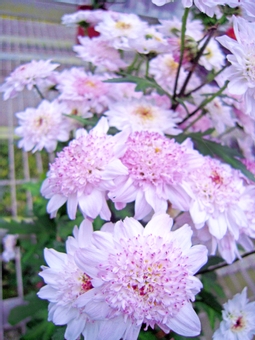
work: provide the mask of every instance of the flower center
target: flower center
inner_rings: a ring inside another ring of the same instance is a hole
[[[167,245],[162,238],[149,235],[145,237],[138,236],[131,239],[120,239],[120,245],[122,248],[117,254],[109,255],[109,267],[102,269],[102,279],[109,282],[104,289],[107,303],[117,312],[123,313],[140,323],[145,322],[153,327],[155,323],[163,323],[164,318],[173,317],[189,299],[189,297],[186,289],[188,272],[186,263],[187,259],[182,253],[181,249],[170,241]]]
[[[122,30],[127,30],[131,28],[131,24],[126,23],[122,21],[117,21],[115,25],[116,28]]]
[[[239,316],[236,320],[234,325],[231,326],[231,330],[234,332],[238,332],[244,329],[245,327],[245,321],[243,317],[244,316]]]
[[[139,116],[144,120],[151,120],[153,119],[153,115],[152,110],[150,107],[142,106],[137,107],[134,111],[134,114]]]

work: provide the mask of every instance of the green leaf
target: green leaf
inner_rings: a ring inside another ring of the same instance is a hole
[[[28,329],[26,334],[21,338],[24,340],[33,340],[37,339],[44,340],[49,340],[51,339],[55,329],[56,328],[54,324],[45,320],[41,322],[40,322],[35,325],[30,329]],[[63,340],[63,339],[64,338],[60,339]]]
[[[220,303],[217,300],[215,296],[211,293],[203,289],[197,296],[197,301],[201,302],[213,309],[220,317],[221,315],[222,307]]]
[[[62,340],[64,339],[64,335],[66,328],[67,327],[58,327],[54,333],[51,339],[54,340]]]
[[[172,332],[169,334],[171,334],[171,338],[175,339],[176,340],[191,340],[189,339],[198,340],[201,338],[197,337],[185,337]]]
[[[153,340],[157,339],[155,335],[156,334],[151,333],[153,332],[147,331],[141,331],[139,335],[138,340]]]
[[[35,316],[37,312],[43,309],[47,309],[48,304],[47,301],[42,300],[38,298],[36,294],[33,292],[26,296],[25,301],[29,302],[25,305],[21,305],[16,307],[12,309],[9,315],[8,322],[12,325],[14,325],[25,319],[25,318]]]
[[[33,233],[34,234],[38,232],[38,228],[35,225],[33,221],[29,222],[23,222],[25,221],[18,222],[14,220],[11,220],[8,222],[4,220],[0,220],[0,228],[7,229],[9,234],[29,234]]]
[[[103,82],[112,83],[121,83],[126,82],[135,83],[136,85],[135,91],[139,92],[140,91],[145,92],[148,88],[156,89],[157,93],[161,95],[166,95],[169,97],[171,97],[169,93],[164,90],[160,85],[158,85],[154,79],[149,77],[144,78],[140,78],[136,76],[130,75],[124,75],[124,77],[120,78],[114,78],[106,80]]]
[[[78,122],[84,126],[86,125],[95,126],[97,124],[98,120],[98,118],[93,117],[90,119],[86,119],[79,116],[74,115],[62,114],[66,117],[74,120]]]
[[[214,158],[219,158],[224,162],[228,164],[235,169],[239,170],[249,179],[255,182],[255,178],[253,174],[249,171],[247,169],[243,163],[239,159],[243,159],[243,155],[237,150],[224,145],[222,145],[213,141],[204,138],[202,137],[209,134],[213,131],[210,129],[204,133],[200,133],[181,134],[175,137],[175,140],[181,144],[185,139],[190,138],[193,140],[195,148],[202,154],[206,156],[210,156]]]

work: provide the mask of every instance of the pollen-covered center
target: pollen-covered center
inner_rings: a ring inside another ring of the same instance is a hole
[[[58,282],[59,286],[58,290],[59,298],[61,298],[63,305],[67,304],[71,304],[76,301],[78,297],[93,288],[90,277],[85,273],[84,273],[77,267],[73,261],[69,259],[68,264],[63,271],[58,274]]]
[[[104,293],[108,304],[117,312],[123,313],[139,323],[145,322],[149,324],[154,323],[160,323],[177,314],[180,309],[190,300],[186,288],[188,280],[188,274],[187,257],[183,255],[181,249],[171,242],[167,243],[160,237],[149,235],[143,238],[140,235],[131,239],[120,240],[120,245],[121,249],[114,255],[109,255],[109,266],[106,268],[102,268],[102,279],[109,282],[104,289]]]
[[[141,106],[136,107],[133,112],[133,114],[137,116],[143,120],[151,120],[155,117],[154,116],[152,107],[148,106],[141,105]]]
[[[189,177],[190,182],[194,193],[199,200],[204,203],[205,208],[209,211],[211,210],[211,205],[218,207],[221,210],[226,208],[233,204],[237,203],[240,197],[240,194],[242,190],[242,182],[237,173],[227,168],[217,161],[209,158],[205,158],[206,162],[202,167],[198,168],[191,173]]]
[[[127,151],[121,159],[122,163],[128,168],[130,177],[134,180],[134,184],[138,186],[143,186],[143,184],[149,183],[155,185],[167,183],[168,184],[173,184],[176,182],[180,183],[183,177],[187,163],[187,159],[181,146],[172,140],[160,135],[161,134],[144,131],[137,132],[130,136],[127,142]]]
[[[67,197],[73,193],[82,192],[86,193],[86,187],[89,191],[89,185],[96,186],[100,181],[102,172],[113,156],[113,144],[111,136],[101,135],[101,136],[91,134],[80,137],[74,140],[60,152],[54,162],[50,166],[50,170],[48,174],[49,182],[52,191],[56,194],[61,194]]]
[[[234,332],[239,332],[243,330],[245,328],[246,324],[245,320],[243,316],[238,316],[233,325],[231,326],[231,330]]]
[[[121,21],[117,21],[115,25],[116,28],[120,30],[128,30],[132,27],[131,24]]]

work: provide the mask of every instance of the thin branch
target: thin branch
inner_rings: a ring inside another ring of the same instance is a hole
[[[173,102],[175,102],[175,100],[178,84],[179,77],[182,64],[184,55],[185,45],[185,38],[186,26],[189,12],[189,8],[185,8],[185,9],[182,20],[182,24],[181,39],[180,54],[179,63],[176,75],[174,87],[173,96]]]
[[[44,95],[42,93],[39,89],[37,85],[35,84],[33,85],[39,95],[42,100],[45,99]]]
[[[224,261],[224,262],[217,265],[212,266],[206,269],[200,271],[196,274],[195,275],[205,274],[219,269],[222,268],[229,266],[229,264],[228,263]],[[242,259],[251,255],[255,254],[255,250],[248,252],[242,255],[241,258],[239,258],[235,259],[232,263],[234,263]]]

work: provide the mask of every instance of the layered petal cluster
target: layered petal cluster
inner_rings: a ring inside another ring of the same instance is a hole
[[[245,287],[241,293],[235,295],[233,298],[223,305],[224,309],[222,313],[223,319],[218,330],[213,334],[213,340],[253,340],[255,333],[255,302],[249,302],[247,295],[247,287]]]
[[[254,57],[255,51],[255,40],[254,35],[255,23],[251,23],[241,18],[233,17],[234,31],[237,40],[232,39],[227,36],[223,36],[216,39],[233,54],[227,55],[227,58],[232,65],[224,72],[225,76],[229,81],[228,89],[231,94],[243,96],[246,107],[246,113],[250,115],[254,118],[255,116],[254,112],[255,98],[255,61]]]
[[[128,65],[122,60],[118,51],[110,45],[109,41],[105,40],[100,37],[95,37],[91,39],[87,37],[79,37],[80,45],[73,46],[73,49],[78,55],[81,59],[87,62],[91,62],[94,65],[101,69],[115,72],[122,68],[124,68]]]
[[[178,118],[178,114],[171,110],[167,109],[163,106],[157,105],[156,101],[152,99],[147,98],[143,98],[139,100],[125,100],[114,103],[109,105],[109,110],[104,113],[108,118],[110,126],[113,126],[120,130],[127,128],[129,128],[133,131],[139,131],[144,130],[157,132],[162,134],[167,133],[171,135],[175,135],[181,132],[177,127],[176,123],[180,122],[180,118]]]
[[[93,232],[92,241],[95,246],[81,249],[75,254],[76,265],[91,278],[96,291],[96,299],[88,304],[88,300],[85,295],[80,295],[77,300],[77,305],[81,308],[94,320],[107,318],[108,327],[111,331],[111,340],[137,340],[142,323],[153,328],[156,324],[167,333],[172,330],[183,336],[197,336],[200,332],[200,321],[192,307],[191,303],[202,287],[201,283],[194,275],[207,260],[207,250],[205,246],[199,245],[192,247],[191,240],[192,233],[190,227],[186,225],[176,231],[171,232],[172,220],[167,214],[154,216],[145,228],[133,218],[128,218],[113,225],[102,231]],[[109,339],[104,335],[101,340]],[[116,327],[116,317],[118,321],[118,327]]]
[[[247,187],[243,177],[240,172],[217,160],[209,157],[205,157],[203,166],[194,170],[189,176],[188,182],[183,186],[192,198],[192,202],[189,212],[196,228],[199,229],[206,227],[214,240],[215,247],[218,245],[221,255],[228,263],[232,263],[239,254],[236,243],[243,243],[244,248],[249,248],[246,250],[251,250],[252,245],[248,238],[249,236],[254,237],[254,228],[250,223],[254,215],[252,213],[254,196],[253,189]],[[249,219],[248,211],[251,216]]]
[[[37,108],[28,108],[23,112],[15,113],[19,121],[19,126],[15,130],[15,134],[23,138],[18,142],[18,146],[26,151],[41,151],[44,147],[49,152],[53,152],[56,148],[58,141],[68,141],[71,127],[67,118],[63,116],[64,110],[63,112],[64,107],[57,101],[50,102],[44,99]]]
[[[82,247],[89,246],[93,229],[90,221],[84,219],[79,229],[75,226],[74,231],[74,237],[69,237],[66,243],[67,253],[61,253],[52,249],[44,249],[44,257],[48,265],[42,267],[43,271],[39,274],[44,280],[46,285],[39,290],[38,295],[41,299],[46,299],[50,302],[48,309],[49,313],[48,317],[48,321],[52,321],[55,325],[67,325],[65,333],[65,339],[70,340],[76,340],[82,333],[85,339],[98,339],[98,335],[100,323],[90,319],[83,309],[78,307],[76,303],[78,297],[82,295],[89,296],[93,287],[91,282],[91,278],[78,267],[74,260],[74,255],[77,250]]]
[[[103,20],[95,27],[96,31],[100,32],[101,36],[105,39],[108,40],[115,49],[130,50],[132,49],[129,44],[129,39],[135,39],[139,38],[141,34],[148,26],[146,22],[140,20],[139,16],[133,14],[119,13],[114,16],[110,13],[104,16]]]
[[[98,9],[95,9],[91,10],[82,10],[75,12],[71,14],[65,14],[62,18],[62,24],[70,27],[75,26],[86,23],[92,25],[92,26],[98,24],[106,13],[104,10]]]
[[[173,140],[165,137],[157,133],[145,131],[139,131],[130,135],[126,143],[127,149],[121,160],[128,170],[128,175],[119,177],[116,181],[116,188],[110,191],[109,196],[115,203],[116,209],[121,209],[129,202],[135,201],[135,218],[140,219],[145,217],[154,210],[156,212],[166,212],[168,205],[168,201],[176,208],[183,210],[189,210],[189,197],[182,187],[182,185],[188,173],[203,163],[203,157],[196,152],[189,141],[185,144],[180,145]]]
[[[51,60],[41,60],[37,61],[33,60],[30,63],[24,64],[18,67],[11,73],[9,77],[7,77],[4,84],[0,88],[0,92],[4,92],[3,96],[4,100],[15,97],[17,94],[19,92],[26,88],[30,90],[41,80],[51,76],[52,72],[60,65],[55,63],[51,63]]]
[[[51,165],[47,177],[42,186],[41,192],[44,197],[50,200],[47,206],[47,211],[54,217],[58,209],[67,201],[67,211],[70,218],[74,220],[78,204],[84,215],[94,219],[99,213],[102,219],[108,220],[111,214],[106,202],[106,192],[114,187],[114,179],[121,175],[125,175],[129,172],[119,159],[125,151],[125,142],[126,136],[124,133],[113,136],[107,135],[108,125],[105,118],[102,118],[94,129],[88,133],[84,130],[78,130],[78,134],[77,138],[70,142],[68,146],[63,149]]]
[[[57,87],[60,92],[59,100],[79,101],[83,104],[86,109],[98,114],[102,113],[108,106],[111,101],[110,97],[110,93],[109,84],[103,83],[103,81],[107,78],[103,75],[94,75],[89,72],[85,72],[83,69],[74,67],[69,70],[66,70],[61,73],[58,78],[58,85]]]

